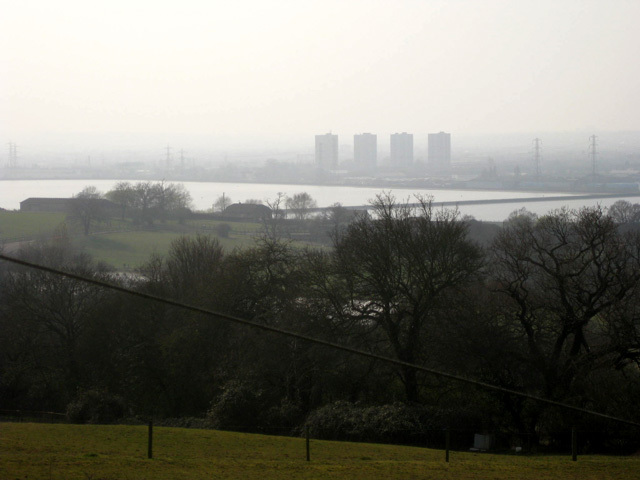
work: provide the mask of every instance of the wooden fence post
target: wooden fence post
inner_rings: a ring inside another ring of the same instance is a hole
[[[446,463],[449,463],[450,451],[450,429],[446,427],[445,438],[445,443],[446,453],[445,460],[446,458]]]
[[[148,458],[151,459],[153,458],[153,422],[151,419],[148,424]]]

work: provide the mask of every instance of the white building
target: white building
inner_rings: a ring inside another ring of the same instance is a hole
[[[354,135],[354,161],[357,166],[375,168],[377,163],[377,135],[369,133],[363,133]]]
[[[451,137],[450,133],[440,132],[438,133],[428,134],[428,162],[431,169],[439,171],[449,171],[451,166]]]
[[[315,136],[315,158],[316,166],[324,170],[336,170],[338,163],[338,136],[327,132],[327,134]]]
[[[413,134],[409,134],[405,132],[399,133],[391,134],[390,139],[390,160],[392,165],[396,166],[404,167],[413,165]]]

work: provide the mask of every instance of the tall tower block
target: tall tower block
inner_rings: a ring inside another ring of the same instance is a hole
[[[354,160],[355,164],[361,167],[371,168],[375,168],[377,163],[377,135],[369,133],[363,133],[354,135]]]
[[[428,135],[428,162],[431,169],[438,171],[450,171],[451,165],[451,133],[440,132],[438,133],[433,133]]]
[[[409,134],[405,132],[399,133],[391,134],[390,139],[390,159],[393,166],[407,167],[412,165],[413,161],[413,134]]]
[[[315,158],[316,166],[324,170],[336,170],[338,163],[338,136],[327,132],[327,134],[315,136]]]

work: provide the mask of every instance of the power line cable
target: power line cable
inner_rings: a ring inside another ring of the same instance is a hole
[[[57,275],[140,298],[161,303],[193,312],[219,318],[226,321],[277,334],[361,356],[381,361],[398,366],[411,368],[425,373],[494,391],[521,397],[545,404],[633,426],[640,427],[640,423],[571,405],[541,397],[452,374],[388,357],[372,353],[276,327],[266,325],[253,321],[207,309],[151,294],[137,291],[107,282],[60,270],[2,254],[0,254],[0,259],[30,268]]]

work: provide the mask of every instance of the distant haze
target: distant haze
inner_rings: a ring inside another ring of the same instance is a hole
[[[459,135],[557,131],[593,133],[640,130],[640,64],[638,60],[640,5],[638,0],[499,0],[199,1],[162,2],[112,0],[107,2],[0,0],[0,141],[41,148],[67,148],[74,145],[113,148],[189,143],[199,148],[220,148],[311,145],[314,134],[332,131],[348,141],[354,133],[373,132],[386,139],[389,133],[406,131],[421,136],[443,130]]]

